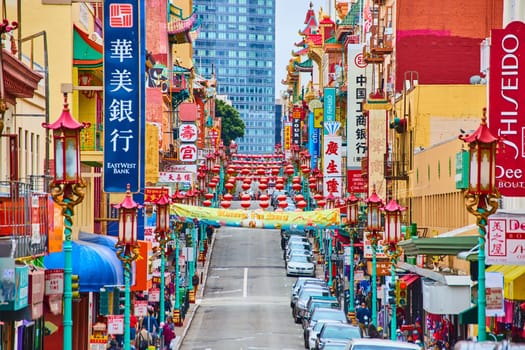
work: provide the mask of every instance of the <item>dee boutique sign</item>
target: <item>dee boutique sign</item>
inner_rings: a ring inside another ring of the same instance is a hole
[[[487,234],[487,240],[485,248],[486,252],[486,264],[525,265],[525,215],[521,214],[507,213],[498,212],[490,217],[488,221]]]

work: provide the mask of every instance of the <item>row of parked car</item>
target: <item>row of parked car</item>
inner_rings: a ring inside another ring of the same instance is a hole
[[[291,290],[290,304],[292,317],[294,322],[302,325],[305,349],[311,350],[394,350],[419,349],[415,344],[368,338],[366,330],[350,323],[339,299],[332,295],[329,286],[324,279],[316,278],[314,256],[311,244],[306,231],[292,229],[281,232],[281,245],[287,276],[298,276]]]

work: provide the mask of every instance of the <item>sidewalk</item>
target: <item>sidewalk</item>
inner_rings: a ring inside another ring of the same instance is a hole
[[[200,281],[199,287],[195,296],[195,303],[191,303],[187,311],[182,325],[175,327],[176,340],[176,345],[174,349],[178,350],[181,346],[181,344],[190,326],[193,319],[194,315],[198,308],[203,295],[206,284],[207,276],[208,269],[214,244],[215,238],[215,233],[212,237],[212,242],[208,246],[206,257],[204,264],[200,263],[197,264],[197,273],[202,277]]]

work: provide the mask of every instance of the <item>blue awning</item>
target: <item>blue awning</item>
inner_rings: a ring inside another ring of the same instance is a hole
[[[79,275],[80,292],[97,292],[106,285],[123,285],[124,283],[122,263],[116,255],[114,250],[105,245],[80,240],[76,240],[72,242],[72,274]],[[44,257],[44,266],[48,269],[64,269],[64,252],[55,252]]]

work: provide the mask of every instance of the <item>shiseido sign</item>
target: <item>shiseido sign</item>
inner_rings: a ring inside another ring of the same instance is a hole
[[[525,140],[525,23],[516,21],[511,23],[504,29],[492,30],[490,56],[489,97],[489,122],[490,130],[504,139],[496,157],[496,184],[503,196],[525,196]]]

